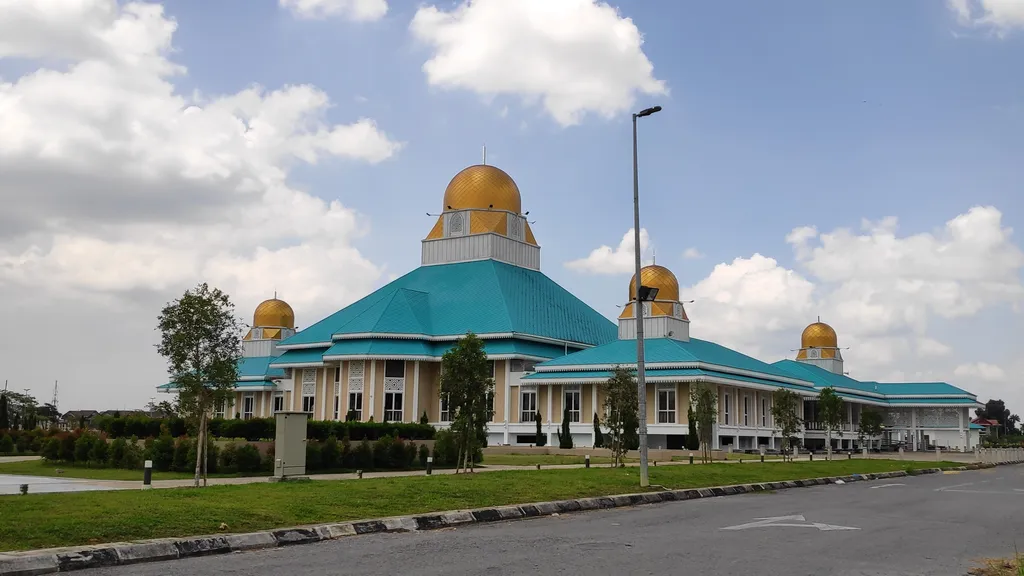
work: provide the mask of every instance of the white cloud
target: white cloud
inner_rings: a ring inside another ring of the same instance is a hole
[[[592,274],[632,274],[635,269],[635,229],[631,228],[622,238],[618,246],[614,248],[604,245],[593,250],[587,257],[565,263],[565,266],[571,269]],[[649,235],[646,229],[641,228],[640,235],[641,257],[650,249]]]
[[[156,4],[90,0],[43,3],[0,1],[0,56],[67,60],[67,66],[38,69],[0,85],[0,244],[0,315],[24,327],[15,341],[0,343],[20,360],[13,374],[38,381],[38,365],[68,371],[50,362],[45,347],[25,345],[52,337],[40,331],[49,321],[29,315],[31,310],[70,316],[87,330],[76,333],[76,345],[108,367],[88,376],[70,363],[71,375],[83,385],[79,403],[150,397],[154,379],[163,378],[160,358],[142,343],[150,339],[159,306],[201,280],[229,291],[243,317],[276,289],[307,321],[367,292],[384,272],[351,245],[368,230],[364,219],[339,201],[327,201],[292,187],[287,178],[292,165],[338,159],[376,164],[392,156],[402,147],[366,118],[342,125],[328,120],[329,96],[313,86],[287,86],[272,90],[256,87],[223,96],[185,96],[171,82],[187,70],[169,59],[176,25]]]
[[[953,350],[950,346],[931,338],[925,337],[917,338],[917,355],[923,357],[930,357],[943,356],[948,354]]]
[[[1006,376],[1005,371],[1000,367],[996,365],[983,362],[970,363],[958,365],[954,370],[954,374],[959,377],[970,378],[977,378],[989,382],[1000,382],[1004,380]]]
[[[683,256],[684,259],[700,259],[704,257],[704,254],[699,251],[696,247],[689,247],[684,251]]]
[[[355,21],[374,21],[383,18],[388,10],[387,0],[279,0],[279,5],[287,9],[298,18],[311,19],[323,19],[333,17],[339,17]]]
[[[948,0],[948,6],[955,14],[960,25],[994,30],[999,35],[1005,35],[1014,28],[1024,28],[1024,3],[1019,0]]]
[[[664,82],[654,77],[652,64],[642,50],[643,38],[633,21],[620,15],[616,9],[606,3],[593,0],[474,0],[447,11],[434,6],[420,7],[409,26],[416,38],[431,46],[433,54],[423,67],[430,85],[444,88],[469,90],[485,96],[510,95],[521,97],[527,104],[539,102],[558,123],[564,126],[578,124],[586,114],[593,113],[607,118],[634,108],[637,94],[664,95],[668,93]]]

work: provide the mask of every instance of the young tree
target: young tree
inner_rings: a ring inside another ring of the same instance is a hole
[[[632,438],[637,436],[637,430],[639,426],[637,414],[638,408],[638,393],[632,370],[616,367],[611,378],[604,384],[606,416],[605,426],[609,429],[610,445],[613,455],[613,466],[617,467],[624,462],[624,457],[632,445]]]
[[[10,414],[7,393],[0,393],[0,430],[7,430],[11,428],[10,421]]]
[[[534,420],[536,427],[536,435],[535,442],[536,446],[540,447],[546,445],[546,436],[542,430],[542,416],[539,412],[535,412]]]
[[[471,471],[475,458],[476,451],[486,437],[487,423],[493,415],[492,407],[488,399],[494,390],[494,383],[490,376],[490,366],[481,340],[472,333],[467,333],[454,347],[444,354],[442,362],[440,393],[448,397],[450,410],[453,412],[451,430],[456,436],[459,453],[459,461],[455,470]]]
[[[0,453],[3,453],[5,455],[9,455],[14,451],[15,447],[15,443],[12,438],[9,434],[2,434],[0,437]]]
[[[600,448],[604,446],[604,439],[600,421],[597,412],[595,412],[593,417],[594,433],[594,448]]]
[[[832,459],[832,439],[833,433],[837,433],[841,438],[842,434],[842,426],[844,410],[844,405],[842,399],[838,396],[833,388],[830,386],[821,390],[818,398],[819,416],[824,427],[826,436],[827,456],[828,461]]]
[[[780,388],[773,393],[771,412],[775,427],[782,434],[784,459],[790,452],[793,437],[801,430],[802,422],[797,414],[798,404],[801,400],[800,396],[791,390]]]
[[[559,431],[557,432],[559,441],[559,449],[570,449],[574,447],[570,430],[569,413],[569,408],[567,404],[563,411],[562,423]]]
[[[858,435],[862,446],[866,441],[870,449],[871,437],[881,436],[883,429],[883,417],[880,411],[872,409],[863,409],[860,414]]]
[[[209,414],[217,404],[229,401],[238,377],[238,363],[241,356],[240,325],[234,313],[234,307],[227,294],[203,283],[164,307],[158,319],[158,328],[161,332],[161,340],[157,347],[159,353],[167,359],[169,375],[177,387],[179,409],[183,416],[197,424],[197,448],[194,486],[199,487],[201,476],[205,487],[206,479],[207,426]]]
[[[717,416],[718,400],[716,391],[709,385],[698,381],[690,386],[690,402],[700,444],[702,462],[707,463],[711,461],[711,448],[713,437],[714,424]]]
[[[697,430],[697,425],[692,406],[688,404],[688,411],[687,415],[688,427],[688,431],[686,439],[686,448],[689,450],[698,450],[700,447],[700,443]]]

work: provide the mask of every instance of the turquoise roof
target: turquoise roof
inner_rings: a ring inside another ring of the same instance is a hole
[[[917,398],[887,398],[886,400],[890,405],[911,404],[962,404],[966,406],[973,406],[979,404],[974,398],[954,397],[919,397]]]
[[[950,384],[942,382],[928,382],[888,383],[872,382],[877,388],[881,392],[887,395],[959,395],[968,394],[973,397],[974,395],[964,390]]]
[[[702,376],[722,378],[743,382],[763,385],[777,388],[780,387],[807,390],[811,387],[780,382],[775,380],[731,374],[713,370],[672,368],[674,369],[663,369],[645,370],[645,376],[650,377],[691,377]],[[612,377],[612,371],[572,371],[538,372],[526,376],[522,379],[540,384],[547,380],[600,379],[606,380]]]
[[[238,375],[240,379],[248,379],[258,377],[263,377],[264,379],[279,378],[285,378],[284,370],[279,368],[271,368],[270,365],[274,357],[244,357],[239,361],[238,368]]]
[[[540,272],[491,260],[477,261],[419,267],[352,304],[282,341],[281,346],[331,342],[335,334],[422,334],[430,336],[461,336],[468,332],[479,334],[498,333],[516,333],[594,345],[614,341],[617,335],[616,325]]]
[[[366,356],[421,357],[425,356],[440,359],[447,351],[456,345],[456,341],[442,342],[430,342],[425,340],[376,338],[359,338],[353,339],[337,340],[330,348],[296,349],[286,351],[274,364],[308,363],[321,362],[324,356]],[[550,358],[564,355],[566,351],[575,352],[580,348],[516,339],[486,339],[484,343],[484,350],[489,356],[514,355]]]
[[[700,362],[713,365],[730,367],[777,377],[800,379],[771,365],[715,343],[692,338],[688,341],[681,341],[668,338],[645,339],[645,362],[650,364],[661,363],[693,363]],[[619,340],[600,346],[587,349],[543,363],[537,368],[541,370],[564,366],[603,365],[617,365],[636,364],[636,339],[631,340]]]
[[[323,352],[323,356],[434,356],[434,346],[429,342],[421,340],[387,339],[377,339],[368,338],[362,339],[341,340],[336,342],[330,348]]]
[[[294,364],[317,363],[322,362],[322,357],[327,348],[318,348],[294,349],[285,351],[283,354],[272,361],[271,365],[275,366],[285,364]]]
[[[876,387],[876,382],[862,382],[841,374],[837,374],[816,365],[788,360],[775,361],[774,366],[792,375],[792,377],[812,382],[818,388],[830,387],[837,388],[843,388],[857,391],[878,394],[882,393]]]

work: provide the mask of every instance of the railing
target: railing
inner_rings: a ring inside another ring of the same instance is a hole
[[[536,411],[521,411],[520,422],[524,423],[527,422],[534,422],[536,417]]]
[[[804,429],[808,431],[824,431],[826,428],[825,423],[806,421],[804,424]],[[844,432],[855,432],[859,430],[859,426],[854,424],[844,423],[840,426],[840,430]]]

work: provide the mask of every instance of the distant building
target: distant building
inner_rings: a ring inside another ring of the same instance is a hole
[[[245,335],[234,404],[218,408],[217,416],[266,417],[280,410],[304,410],[317,419],[342,420],[352,411],[358,420],[415,421],[423,415],[439,429],[449,425],[453,414],[439,391],[441,357],[470,330],[484,341],[496,387],[488,441],[492,445],[533,444],[536,414],[542,417],[542,430],[551,446],[567,407],[574,444],[585,447],[594,443],[593,414],[603,412],[601,387],[616,366],[636,368],[635,277],[616,325],[540,272],[540,249],[522,206],[520,191],[510,176],[494,166],[476,165],[457,173],[445,190],[441,214],[421,245],[421,266],[357,301],[296,333],[293,308],[276,297],[257,306],[251,330]],[[973,394],[946,383],[886,383],[854,380],[846,375],[835,329],[818,321],[804,329],[797,358],[769,364],[712,342],[693,338],[675,274],[663,266],[650,265],[641,270],[641,286],[658,291],[643,307],[646,336],[647,420],[651,447],[683,447],[690,384],[701,381],[715,387],[719,398],[718,421],[714,428],[714,448],[777,448],[781,442],[771,416],[772,391],[785,387],[804,398],[798,409],[808,425],[799,435],[805,447],[824,447],[825,438],[817,414],[817,395],[831,385],[846,403],[846,416],[839,447],[855,446],[860,412],[871,407],[883,413],[886,428],[881,440],[917,449],[935,445],[966,450],[976,445],[981,427],[970,423],[970,410],[980,405]],[[175,386],[165,383],[159,390],[172,393]]]
[[[89,427],[94,417],[101,413],[95,410],[74,410],[66,412],[61,416],[58,424],[60,429],[67,431],[78,429],[84,424],[85,427]]]

